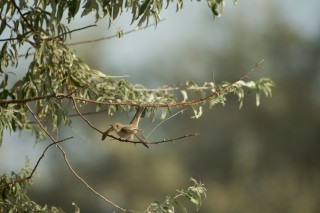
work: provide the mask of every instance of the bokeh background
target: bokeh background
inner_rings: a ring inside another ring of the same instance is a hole
[[[230,96],[225,107],[219,105],[211,110],[205,108],[203,117],[192,119],[190,110],[167,121],[151,135],[150,140],[170,138],[196,132],[201,135],[177,142],[153,146],[148,150],[141,146],[100,141],[100,135],[93,131],[80,118],[74,118],[72,128],[60,127],[60,137],[75,136],[75,139],[64,144],[71,162],[83,178],[103,195],[125,208],[142,210],[155,200],[163,200],[166,195],[175,194],[175,190],[190,186],[190,176],[204,183],[208,191],[200,213],[266,212],[311,213],[320,212],[320,15],[320,2],[316,0],[299,1],[295,0],[240,1],[236,7],[228,0],[223,16],[214,21],[205,1],[199,2],[185,1],[183,9],[177,13],[173,4],[161,16],[166,19],[155,28],[150,28],[106,41],[75,46],[76,51],[89,65],[110,75],[129,75],[128,80],[134,83],[141,83],[150,88],[193,80],[199,84],[211,80],[214,69],[215,81],[235,81],[261,60],[265,58],[264,69],[254,72],[248,80],[269,77],[276,82],[272,98],[262,98],[261,107],[255,107],[255,94],[247,94],[241,111],[236,97]],[[60,206],[70,212],[73,208],[71,202],[77,203],[83,212],[113,212],[112,208],[92,193],[70,173],[58,151],[50,149],[41,163],[29,195],[39,203]],[[31,167],[35,164],[47,143],[34,145],[32,136],[23,132],[19,134],[6,134],[0,152],[0,173],[19,170],[24,164],[25,156],[29,157]],[[119,27],[129,30],[135,27],[129,25],[130,15],[125,13],[107,30],[107,22],[100,22],[98,28],[93,28],[74,34],[72,42],[93,39],[114,34]],[[116,121],[127,122],[132,116],[117,114],[111,118],[103,114],[87,116],[95,125],[104,128]],[[142,118],[141,128],[148,132],[159,122],[159,117],[154,121]],[[70,28],[76,28],[92,23],[93,19],[76,20]],[[192,206],[190,212],[197,212]]]

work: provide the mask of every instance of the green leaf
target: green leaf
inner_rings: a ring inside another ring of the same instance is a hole
[[[259,106],[260,104],[260,94],[258,91],[256,94],[256,106]]]
[[[0,26],[0,35],[1,35],[5,28],[7,23],[6,20],[7,19],[2,19],[1,17],[2,20]],[[2,16],[2,15],[1,14],[1,16]]]
[[[182,94],[183,98],[182,102],[186,102],[188,99],[188,95],[186,91],[187,90],[180,90],[181,94]]]
[[[161,115],[160,120],[164,120],[167,116],[167,115],[170,111],[170,108],[168,107],[164,107],[163,109],[162,107],[162,111]]]
[[[144,0],[144,1],[140,7],[139,8],[138,16],[142,15],[143,13],[147,13],[145,12],[149,9],[150,5],[153,1],[154,0]]]
[[[138,5],[137,2],[139,1],[133,0],[132,1],[132,7],[131,5],[132,11],[132,17],[131,24],[138,18],[137,9],[138,9]]]
[[[84,9],[81,15],[81,17],[85,16],[91,12],[93,11],[97,11],[95,12],[98,13],[99,7],[99,6],[96,0],[86,0],[86,2],[84,6],[83,7]]]
[[[137,31],[146,20],[148,25],[148,20],[150,15],[149,11],[146,11],[140,19],[136,28]]]
[[[58,8],[56,20],[57,23],[61,23],[60,22],[63,16],[65,8],[65,5],[66,1],[61,1],[58,6]]]
[[[122,8],[123,0],[116,0],[114,6],[113,4],[112,17],[113,20],[116,19],[119,13],[120,10],[121,12]]]
[[[203,106],[199,106],[199,107],[193,104],[193,105],[190,106],[192,107],[194,114],[195,115],[190,118],[193,118],[197,119],[201,117],[203,112],[202,107]]]
[[[71,19],[75,17],[75,16],[78,12],[80,7],[81,1],[69,1],[67,2],[68,12],[68,23],[70,23]]]
[[[75,208],[74,213],[80,213],[80,208],[74,203],[71,204],[75,207],[73,208]]]
[[[40,3],[44,3],[43,2],[42,0],[35,0],[34,5],[35,7],[39,7]]]
[[[224,1],[218,0],[208,0],[208,5],[212,12],[215,18],[217,15],[217,17],[220,16],[220,12],[218,10],[219,4],[223,10],[224,5]]]
[[[177,11],[179,10],[182,9],[183,5],[183,0],[177,0],[176,12]],[[167,2],[167,4],[168,4],[168,3]]]

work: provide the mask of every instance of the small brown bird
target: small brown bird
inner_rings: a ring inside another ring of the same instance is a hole
[[[133,138],[134,136],[138,138],[141,143],[146,147],[149,148],[149,147],[145,142],[144,140],[145,138],[142,133],[142,130],[138,129],[138,126],[142,112],[144,111],[145,107],[139,107],[135,115],[129,125],[126,125],[118,123],[113,124],[107,131],[102,134],[102,140],[103,140],[113,131],[115,131],[120,138],[123,139],[127,140],[128,139],[133,140]]]

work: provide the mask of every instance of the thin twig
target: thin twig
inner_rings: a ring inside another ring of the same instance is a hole
[[[0,185],[0,187],[4,187],[2,186],[13,184],[11,185],[18,183],[24,182],[32,178],[34,173],[39,165],[46,152],[51,146],[56,144],[61,143],[68,140],[73,138],[74,137],[70,137],[57,141],[53,142],[47,146],[44,150],[42,154],[39,158],[36,164],[28,177],[23,178],[14,180],[9,183]]]
[[[74,32],[86,29],[91,27],[95,27],[98,25],[90,25],[83,27],[79,28],[66,32],[60,34],[55,36],[46,38],[42,38],[42,40],[53,40],[67,34],[70,34]],[[14,40],[20,39],[17,36],[16,38],[12,38],[0,39],[0,42]],[[22,54],[18,55],[18,57],[23,57],[27,55],[25,54]],[[33,52],[31,53],[27,54],[29,55],[33,55],[35,53]]]
[[[194,136],[198,135],[198,133],[194,133],[196,134],[185,135],[187,136],[182,136],[177,138],[166,140],[165,139],[161,141],[155,142],[149,142],[133,141],[131,140],[118,138],[112,135],[107,135],[110,137],[119,141],[133,143],[135,144],[138,143],[157,144],[167,142],[173,142],[180,139],[187,137]],[[92,128],[102,134],[104,133],[104,132],[100,130],[93,125],[92,125],[90,121],[83,116],[79,110],[76,103],[76,101],[72,96],[72,102],[73,100],[74,107],[79,116]],[[183,109],[169,117],[161,122],[150,132],[146,138],[159,126],[164,122],[175,116],[180,113],[181,113],[187,109]]]
[[[67,140],[69,140],[73,138],[73,136],[57,141],[55,141],[48,145],[44,150],[42,154],[38,160],[36,164],[36,165],[32,171],[30,175],[30,179],[32,177],[41,160],[44,156],[46,151],[53,145],[61,143]]]
[[[165,122],[170,119],[177,115],[177,114],[182,113],[187,109],[183,109],[179,111],[167,118],[158,123],[149,133],[146,137],[147,139],[155,130],[156,129]]]
[[[17,10],[20,15],[24,21],[32,31],[36,32],[36,31],[33,27],[26,19],[23,15],[20,9],[16,3],[15,0],[11,0],[11,1],[14,5],[14,6]]]
[[[67,34],[70,34],[77,31],[83,30],[89,28],[98,26],[95,24],[94,25],[90,25],[83,27],[79,28],[66,32],[65,32],[53,37],[46,38],[43,40],[52,40]]]
[[[72,97],[73,104],[76,111],[81,118],[86,121],[89,126],[102,134],[103,134],[103,131],[102,131],[98,129],[94,126],[91,124],[91,122],[82,115],[77,106],[76,100]]]
[[[170,142],[174,142],[181,139],[188,137],[196,136],[200,134],[201,133],[192,133],[194,134],[190,134],[186,135],[171,139],[164,139],[160,141],[153,141],[149,142],[145,141],[144,142],[149,145],[150,144],[157,144]],[[108,135],[108,137],[110,137],[121,142],[124,142],[136,144],[143,143],[140,141],[134,141],[126,139],[122,139],[112,135]]]
[[[39,125],[41,128],[50,139],[53,143],[56,143],[56,141],[52,136],[46,129],[43,125],[38,119],[31,108],[30,108],[28,104],[26,104],[26,106],[33,117]]]
[[[113,38],[119,37],[118,36],[116,33],[115,35],[104,37],[96,39],[82,41],[78,42],[68,43],[64,44],[67,46],[71,46],[84,44],[97,42],[110,39]],[[154,24],[151,24],[144,28],[135,29],[124,32],[123,35],[125,35],[138,31],[154,26],[156,26],[155,22]],[[165,20],[166,19],[162,19],[158,22],[161,22]]]
[[[102,109],[98,111],[89,112],[81,113],[83,116],[86,115],[93,115],[98,114],[104,112],[108,111],[106,110],[108,109]],[[81,116],[77,113],[73,113],[73,114],[68,115],[68,117],[76,117]]]
[[[95,194],[105,201],[110,204],[116,208],[121,210],[123,212],[127,212],[127,210],[117,205],[99,193],[88,184],[73,168],[70,163],[67,157],[66,153],[62,147],[58,144],[57,145],[58,147],[62,153],[62,154],[67,165],[73,174],[90,190]]]
[[[147,142],[147,144],[157,144],[170,142],[174,142],[176,141],[184,138],[196,136],[200,134],[201,133],[192,133],[194,134],[190,134],[182,136],[172,139],[163,139],[162,141],[154,142]]]
[[[67,157],[66,153],[62,147],[57,142],[52,136],[44,127],[35,115],[34,113],[28,105],[27,103],[26,105],[27,107],[30,112],[41,128],[51,140],[54,144],[55,143],[61,152],[67,165],[72,173],[88,188],[95,194],[111,205],[118,209],[119,209],[124,212],[126,212],[126,209],[122,208],[106,198],[95,190],[74,170],[69,161]]]

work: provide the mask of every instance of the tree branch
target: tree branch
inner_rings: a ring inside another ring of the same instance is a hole
[[[72,97],[73,104],[75,109],[77,113],[82,119],[86,121],[86,122],[89,126],[97,131],[102,134],[103,134],[103,131],[102,131],[98,129],[94,126],[91,124],[91,122],[82,115],[77,106],[76,99],[75,101],[74,97]]]
[[[92,128],[102,134],[104,133],[104,132],[100,130],[93,125],[92,126],[91,122],[82,115],[77,106],[76,101],[74,97],[71,97],[76,111],[79,116]],[[158,144],[168,142],[174,142],[177,140],[183,139],[184,138],[198,135],[200,133],[193,133],[195,134],[191,134],[187,135],[172,139],[167,140],[165,139],[161,141],[153,142],[144,142],[147,144]],[[110,137],[119,141],[131,143],[137,144],[138,143],[143,143],[140,141],[133,141],[131,140],[118,138],[112,135],[107,135]],[[173,117],[179,113],[181,113],[186,109],[182,110],[181,110],[160,123],[149,133],[147,137],[160,125],[167,120]]]
[[[84,44],[97,42],[110,39],[112,38],[116,38],[118,36],[116,33],[115,35],[104,37],[96,39],[88,40],[77,42],[70,43],[66,43],[66,46],[71,46]],[[154,26],[156,26],[156,24],[151,24],[146,27],[144,28],[135,29],[124,32],[123,35],[125,35],[135,32],[148,28]],[[166,19],[162,19],[158,22],[161,22],[165,20]]]
[[[98,25],[89,25],[81,28],[79,28],[66,32],[60,34],[55,36],[46,38],[42,38],[42,40],[53,40],[67,34],[70,34],[74,32],[86,29],[91,27],[95,27]],[[16,38],[12,38],[0,39],[0,42],[14,40],[18,40],[18,37],[14,37]],[[26,56],[26,54],[22,54],[18,55],[18,57],[22,57]],[[33,52],[34,53],[29,53],[28,55],[31,55],[35,53]]]
[[[94,25],[90,25],[83,27],[79,28],[66,32],[65,32],[53,37],[46,38],[43,40],[53,40],[67,34],[70,34],[74,32],[83,30],[89,28],[98,26],[95,24]]]
[[[166,121],[172,118],[177,115],[177,114],[182,113],[186,110],[188,109],[183,109],[181,110],[167,118],[158,123],[148,134],[146,137],[147,139],[155,130],[156,129]]]
[[[184,138],[196,136],[200,134],[201,133],[194,133],[186,135],[171,139],[164,139],[160,141],[156,141],[150,142],[144,141],[145,143],[149,145],[165,143],[171,142],[175,142],[176,141]],[[122,139],[112,135],[108,135],[108,137],[110,137],[121,142],[124,142],[136,144],[143,143],[140,141],[134,141],[126,139]]]
[[[41,128],[51,140],[54,143],[52,144],[56,144],[57,148],[60,150],[67,165],[70,170],[76,177],[78,179],[88,188],[95,194],[108,203],[116,208],[122,210],[120,211],[126,212],[126,209],[122,208],[106,198],[95,190],[74,170],[69,161],[67,157],[67,155],[63,148],[60,145],[45,128],[38,119],[35,115],[31,108],[26,104],[27,107],[30,112]]]
[[[48,95],[25,99],[11,100],[0,100],[0,105],[11,104],[20,104],[33,101],[50,98],[58,98],[62,99],[66,98],[73,99],[90,103],[103,105],[114,106],[118,106],[149,107],[155,108],[170,107],[174,107],[185,106],[194,104],[207,101],[211,99],[215,96],[225,91],[234,85],[238,82],[250,76],[250,74],[256,70],[258,68],[262,68],[261,64],[265,61],[263,60],[258,63],[248,72],[236,81],[235,81],[227,86],[221,90],[212,92],[211,94],[203,98],[191,100],[192,101],[185,101],[173,103],[163,104],[145,104],[123,103],[118,103],[99,101],[84,98],[80,97],[70,96],[70,94],[58,93]]]
[[[110,39],[117,37],[117,34],[114,35],[100,38],[96,39],[90,40],[88,40],[77,42],[69,43],[65,43],[66,46],[72,46],[84,44],[97,42]],[[63,33],[52,38],[46,38],[49,39],[47,40],[54,39],[63,35],[66,34],[81,30],[91,27],[98,26],[96,25],[91,25],[77,29],[64,33]],[[139,28],[137,31],[136,29],[127,31],[122,34],[125,35],[151,27],[157,25],[155,24],[151,24],[144,28]],[[9,38],[7,39],[1,39],[0,41],[16,40],[18,38]],[[24,57],[27,55],[25,54],[19,54],[18,57]],[[161,19],[160,22],[165,20],[166,19]],[[35,53],[33,52],[31,53],[28,54],[31,55]]]
[[[44,150],[42,154],[39,158],[36,164],[28,177],[20,179],[18,179],[14,180],[9,183],[0,185],[0,187],[2,187],[8,185],[24,182],[32,178],[34,173],[39,165],[40,163],[40,162],[45,155],[46,151],[53,145],[58,144],[73,138],[74,137],[70,137],[57,141],[53,142],[47,146]]]
[[[117,205],[99,193],[94,189],[79,175],[78,174],[73,168],[70,163],[67,157],[66,153],[62,147],[58,144],[57,145],[61,152],[67,165],[70,170],[76,177],[78,179],[91,191],[105,201],[116,208],[119,209],[123,212],[127,212],[127,210]]]
[[[8,38],[4,39],[0,39],[0,42],[11,41],[19,39],[17,38]]]
[[[177,142],[175,141],[180,140],[184,138],[196,136],[200,134],[201,133],[194,133],[186,135],[171,139],[163,139],[162,141],[154,142],[145,142],[148,144],[157,144],[171,142]]]
[[[31,102],[39,100],[48,99],[56,96],[55,92],[54,94],[53,94],[42,96],[35,97],[31,98],[23,99],[7,100],[0,100],[0,105],[13,104],[23,104],[29,102]],[[63,94],[64,96],[66,95],[64,94]]]
[[[36,31],[30,23],[26,20],[17,4],[16,4],[15,0],[11,0],[11,1],[14,5],[14,6],[17,10],[20,15],[24,21],[32,31],[36,32]]]

